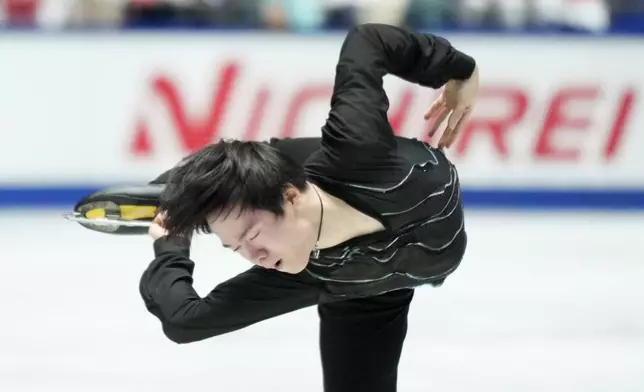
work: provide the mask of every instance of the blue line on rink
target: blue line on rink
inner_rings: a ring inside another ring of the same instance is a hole
[[[504,189],[498,188],[480,189],[464,188],[463,192],[464,206],[471,209],[570,210],[644,210],[644,188],[626,189],[595,189],[591,190],[575,189]],[[83,197],[103,187],[99,186],[67,186],[61,187],[49,186],[45,187],[13,186],[0,186],[0,208],[4,209],[17,208],[59,208],[70,209]]]

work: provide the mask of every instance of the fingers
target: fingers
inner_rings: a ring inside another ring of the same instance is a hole
[[[444,105],[443,101],[441,97],[437,98],[439,99],[436,99],[425,113],[424,115],[424,119],[427,120],[436,115],[437,115],[440,110]]]
[[[458,125],[462,118],[465,114],[467,110],[465,106],[457,106],[452,112],[449,118],[447,128],[448,130],[453,131]]]
[[[148,230],[148,234],[151,238],[155,240],[165,236],[168,235],[167,231],[162,226],[157,223],[153,223],[149,228]]]
[[[448,121],[448,126],[441,138],[438,145],[438,148],[451,147],[456,140],[458,136],[471,116],[471,110],[465,110],[462,114],[456,111],[452,115]]]
[[[447,117],[449,113],[449,109],[445,107],[440,107],[436,117],[435,118],[428,132],[429,137],[433,137],[441,125]]]
[[[157,214],[154,219],[154,222],[162,226],[164,226],[163,225],[165,221],[165,212],[160,210],[157,213]]]
[[[456,107],[452,110],[447,103],[442,95],[433,102],[429,109],[425,112],[424,116],[425,120],[433,119],[428,132],[428,137],[434,137],[443,122],[449,117],[448,122],[444,130],[436,147],[440,148],[451,147],[469,119],[471,115],[472,109],[471,105],[461,104]]]
[[[154,219],[148,230],[148,235],[155,240],[168,234],[165,229],[164,225],[164,221],[165,215],[162,213],[158,213]]]

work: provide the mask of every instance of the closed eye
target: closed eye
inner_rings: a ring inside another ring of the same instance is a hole
[[[249,238],[249,241],[251,241],[257,237],[260,233],[260,231],[258,231],[253,237]],[[241,247],[242,246],[238,246],[234,249],[232,249],[234,253],[238,252]],[[231,248],[227,245],[224,245],[225,248]]]

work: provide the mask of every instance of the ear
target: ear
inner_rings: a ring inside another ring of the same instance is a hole
[[[296,204],[300,201],[302,193],[301,194],[300,190],[295,187],[289,184],[284,192],[284,202],[287,203]]]

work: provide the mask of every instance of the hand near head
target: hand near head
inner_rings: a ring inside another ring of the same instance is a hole
[[[160,238],[169,235],[167,231],[164,227],[164,215],[161,213],[156,216],[153,222],[148,231],[149,236],[155,241]]]

